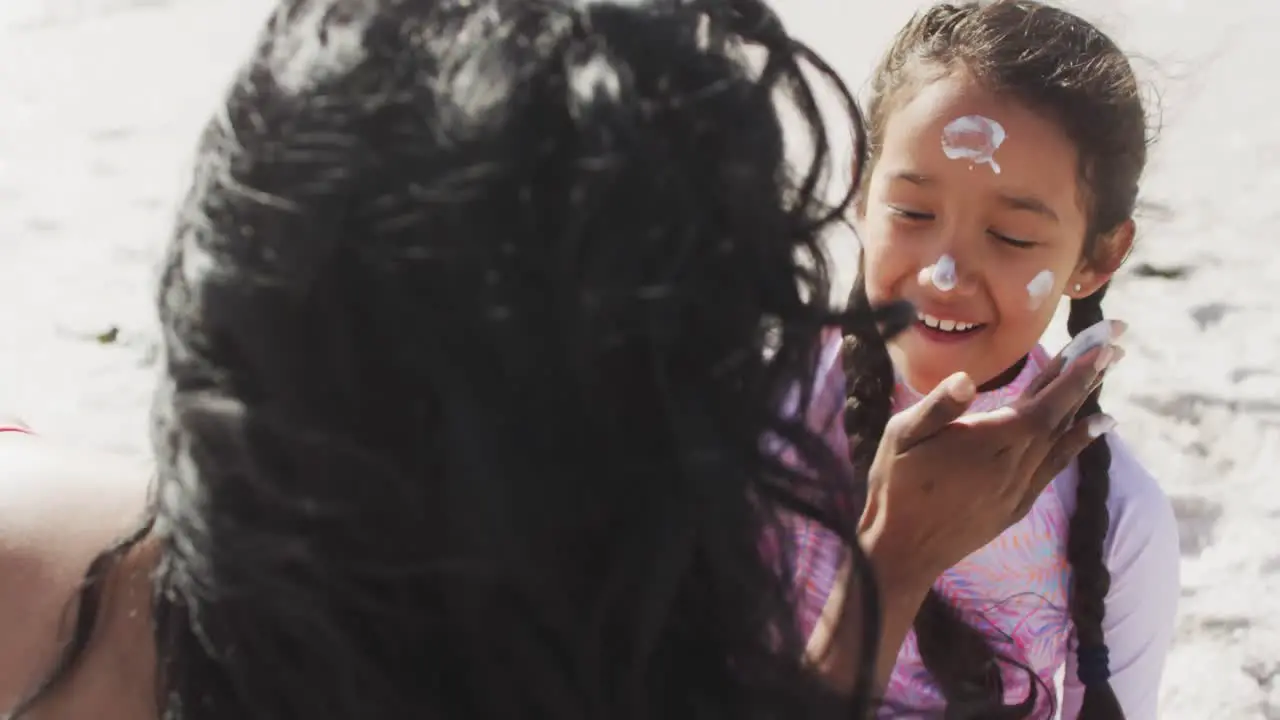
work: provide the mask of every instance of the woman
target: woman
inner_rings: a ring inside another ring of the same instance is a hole
[[[891,657],[930,582],[962,554],[996,535],[1089,438],[1070,418],[1098,376],[1088,363],[1051,374],[1010,412],[955,421],[974,391],[961,377],[891,424],[870,474],[872,503],[855,529],[851,475],[803,417],[823,327],[874,320],[832,312],[818,238],[846,209],[821,202],[827,137],[801,65],[813,66],[857,112],[840,81],[759,2],[528,2],[524,0],[292,0],[278,9],[201,141],[196,171],[171,241],[158,299],[167,354],[156,401],[156,476],[149,502],[137,475],[85,463],[27,436],[6,443],[0,535],[0,707],[19,705],[15,718],[588,718],[844,718],[867,711],[875,670]],[[785,522],[797,514],[819,520],[847,540],[855,558],[830,640],[807,660],[795,617]],[[785,164],[778,103],[797,108],[816,152],[798,177]],[[798,386],[798,414],[778,411]],[[801,461],[780,461],[779,441]],[[74,597],[65,626],[57,609]]]

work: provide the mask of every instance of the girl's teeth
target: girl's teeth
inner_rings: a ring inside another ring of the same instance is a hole
[[[952,320],[944,320],[921,312],[918,317],[926,326],[935,329],[945,332],[963,332],[974,329],[977,325],[976,324],[959,322]]]

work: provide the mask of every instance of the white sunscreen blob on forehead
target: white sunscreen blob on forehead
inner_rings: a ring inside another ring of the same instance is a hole
[[[1029,296],[1030,306],[1032,310],[1038,309],[1053,289],[1055,281],[1055,277],[1052,271],[1045,269],[1039,273],[1027,284],[1026,288]]]
[[[942,137],[942,150],[949,159],[965,159],[975,164],[989,164],[997,175],[1002,171],[994,156],[1006,138],[1006,131],[997,121],[980,115],[970,115],[957,118],[944,127]]]

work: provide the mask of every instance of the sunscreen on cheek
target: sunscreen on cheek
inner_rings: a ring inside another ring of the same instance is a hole
[[[1027,285],[1026,288],[1029,298],[1029,305],[1031,310],[1038,310],[1052,291],[1055,284],[1055,277],[1052,271],[1046,269],[1037,274]]]

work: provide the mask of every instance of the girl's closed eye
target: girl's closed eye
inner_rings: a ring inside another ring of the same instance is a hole
[[[910,209],[897,206],[888,206],[891,213],[901,219],[910,221],[919,222],[929,221],[934,219],[934,214]]]
[[[991,230],[987,231],[996,239],[1012,247],[1020,249],[1027,249],[1035,247],[1038,243],[1012,237],[1008,235]]]
[[[909,209],[904,207],[891,205],[887,207],[891,214],[901,221],[913,223],[922,223],[932,221],[936,216],[932,213]],[[1027,249],[1035,247],[1038,243],[1021,239],[993,230],[989,230],[990,235],[1009,246],[1020,249]]]

